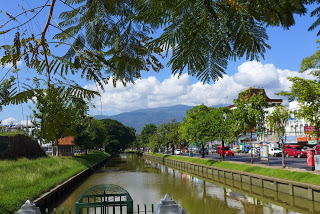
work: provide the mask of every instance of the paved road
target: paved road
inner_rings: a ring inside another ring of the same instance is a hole
[[[307,167],[307,158],[300,158],[288,157],[290,158],[285,158],[286,164],[287,167],[294,168],[306,169]],[[273,166],[282,166],[282,157],[269,157],[269,164],[268,161],[263,161],[258,157],[254,157],[254,163]],[[251,156],[248,154],[237,154],[234,156],[229,156],[225,157],[225,160],[236,161],[246,162],[250,163],[251,161]],[[221,158],[218,154],[208,154],[210,155],[205,155],[206,158],[210,158],[218,160],[222,159]],[[194,157],[202,157],[198,154],[194,154]],[[188,156],[190,154],[183,154],[184,156]]]

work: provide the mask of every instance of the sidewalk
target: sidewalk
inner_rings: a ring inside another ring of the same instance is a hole
[[[276,169],[285,170],[293,172],[306,172],[314,174],[320,175],[320,171],[310,171],[305,169],[297,168],[288,167],[284,168],[281,166],[269,166],[264,164],[254,163],[253,164],[245,162],[237,161],[224,160],[224,162],[235,163],[235,164],[248,165],[248,166],[252,165],[261,167],[266,168],[271,168]],[[207,158],[208,160],[212,160],[214,158]],[[215,157],[214,160],[217,160]],[[221,162],[221,159],[220,160]]]

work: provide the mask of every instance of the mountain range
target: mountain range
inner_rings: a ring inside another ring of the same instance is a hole
[[[143,127],[147,124],[153,123],[157,126],[166,123],[170,122],[172,119],[176,119],[176,121],[181,122],[183,117],[186,115],[186,111],[192,108],[194,106],[180,105],[173,105],[175,106],[161,107],[155,108],[141,109],[129,112],[122,113],[115,115],[110,116],[100,115],[96,115],[93,117],[100,120],[107,118],[111,119],[116,120],[129,127],[133,127],[136,129],[136,133],[140,133]],[[222,105],[211,106],[214,107],[221,107]]]

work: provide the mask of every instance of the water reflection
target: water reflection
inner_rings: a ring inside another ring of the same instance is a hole
[[[86,181],[67,198],[60,207],[68,208],[73,207],[75,202],[82,192],[95,185],[102,184],[116,184],[122,187],[128,191],[133,199],[135,206],[138,204],[142,205],[146,203],[149,208],[151,204],[157,204],[162,197],[167,193],[174,198],[176,202],[192,214],[249,213],[297,213],[302,211],[290,204],[282,203],[272,203],[264,198],[263,200],[241,191],[235,191],[234,188],[227,188],[216,183],[210,182],[165,166],[145,160],[135,155],[130,155],[122,154],[111,161],[93,175]],[[237,184],[231,180],[233,186],[239,185],[245,189],[246,187],[241,184]],[[252,192],[256,191],[256,188],[251,188]]]

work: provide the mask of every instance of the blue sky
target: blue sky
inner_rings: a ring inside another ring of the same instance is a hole
[[[158,73],[152,72],[142,72],[142,79],[137,80],[136,84],[130,84],[125,88],[120,85],[115,89],[110,85],[106,85],[106,90],[100,98],[93,99],[93,104],[97,107],[90,109],[89,114],[94,115],[98,114],[111,115],[143,108],[149,108],[174,105],[178,104],[193,105],[205,104],[207,105],[226,104],[231,104],[239,92],[251,86],[255,87],[264,88],[270,98],[277,98],[274,93],[284,90],[288,90],[291,84],[285,79],[289,76],[302,76],[307,78],[306,74],[298,74],[301,62],[303,58],[312,54],[317,50],[317,31],[308,32],[307,29],[315,20],[315,18],[310,18],[309,15],[314,6],[310,6],[308,15],[300,17],[296,15],[296,25],[287,30],[277,27],[269,27],[267,31],[269,38],[267,42],[272,48],[265,53],[265,60],[258,62],[249,62],[243,58],[234,62],[229,62],[225,77],[215,83],[203,84],[193,77],[186,75],[182,75],[179,79],[171,75],[171,69],[166,67]],[[31,102],[30,103],[16,106],[5,106],[0,114],[0,120],[4,123],[21,123],[22,120],[26,120],[26,115],[31,115],[33,106]],[[0,10],[9,12],[14,14],[22,10],[17,7],[18,3],[26,8],[39,4],[39,1],[23,0],[24,1],[11,0],[2,4]],[[57,19],[59,13],[67,8],[57,0],[53,16]],[[90,82],[85,82],[75,75],[74,80],[87,88],[96,89],[95,85]],[[33,31],[40,31],[43,27],[42,22],[46,20],[48,12],[44,12],[39,18],[40,29],[35,25]],[[22,76],[26,77],[30,75],[30,71],[26,71],[22,62],[21,69]],[[13,40],[8,34],[5,38],[0,37],[0,44]],[[0,69],[0,80],[9,68]],[[5,16],[0,13],[0,26]],[[48,36],[54,35],[54,30],[50,29]],[[165,64],[168,60],[166,59],[162,61]]]

